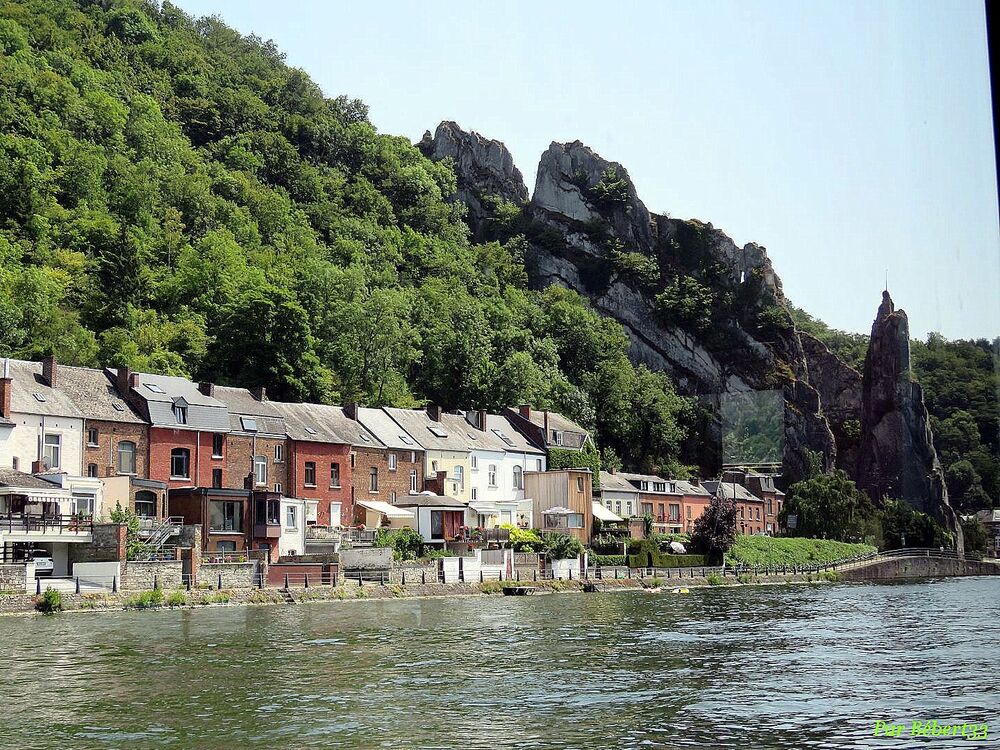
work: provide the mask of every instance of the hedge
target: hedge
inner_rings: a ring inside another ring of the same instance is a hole
[[[596,566],[626,566],[626,556],[624,555],[590,553],[588,558],[591,563]]]
[[[661,553],[651,553],[647,552],[643,554],[628,555],[628,563],[630,568],[644,568],[648,567],[665,568],[698,567],[707,565],[704,555],[676,555]]]

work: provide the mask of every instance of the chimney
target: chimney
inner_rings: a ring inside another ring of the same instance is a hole
[[[259,402],[263,402],[267,401],[266,387],[262,386],[258,386],[249,389],[250,394],[255,400]]]
[[[57,380],[57,363],[54,356],[46,356],[42,361],[42,375],[44,379],[51,388],[55,388]]]
[[[530,420],[531,414],[532,409],[530,404],[519,405],[518,410],[519,414],[526,419]]]
[[[487,412],[485,409],[477,410],[477,426],[481,431],[485,431],[487,426]]]
[[[614,475],[615,475],[617,471],[616,467],[612,466],[608,466],[606,470],[609,474]]]
[[[204,395],[210,397],[214,397],[214,390],[215,386],[214,383],[206,382],[200,382],[198,386],[198,390]]]
[[[358,420],[358,402],[351,402],[346,404],[345,404],[343,408],[346,415],[350,419],[354,421]]]
[[[696,487],[700,486],[700,478],[697,476],[692,476],[689,481],[691,485]]]
[[[138,375],[133,377],[133,373],[127,365],[119,365],[116,369],[116,374],[114,378],[115,386],[122,395],[127,398],[131,387],[138,385]]]
[[[9,359],[5,358],[3,364],[2,377],[0,377],[0,417],[6,418],[10,418],[11,408],[12,379],[9,374]]]
[[[546,444],[549,440],[548,417],[548,409],[543,412],[543,422],[544,440]]]
[[[426,410],[428,415],[433,421],[440,422],[441,418],[442,408],[438,405],[432,404],[428,404]]]
[[[31,467],[31,473],[36,474],[44,472],[48,468],[43,460],[37,460],[32,462]]]

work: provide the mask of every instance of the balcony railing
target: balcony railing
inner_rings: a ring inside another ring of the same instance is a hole
[[[275,539],[280,538],[282,532],[280,522],[274,522],[258,523],[254,525],[254,538],[260,538]]]
[[[474,542],[483,542],[508,543],[510,539],[510,530],[503,528],[481,529],[465,528],[460,536],[461,541]]]
[[[93,532],[93,522],[91,516],[64,515],[60,514],[49,515],[19,514],[9,514],[0,517],[0,530],[4,530],[10,533],[34,532],[43,533],[81,533],[88,534]]]

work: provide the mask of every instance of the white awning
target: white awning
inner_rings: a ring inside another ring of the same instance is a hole
[[[576,512],[566,507],[560,506],[556,506],[550,508],[543,511],[542,512],[543,515],[570,515]]]
[[[470,502],[469,507],[473,510],[481,514],[494,515],[498,515],[500,511],[496,503],[475,502]]]
[[[592,501],[593,515],[602,521],[615,522],[620,522],[624,520],[600,503],[596,501]]]
[[[414,514],[410,511],[397,507],[385,502],[370,500],[357,501],[357,504],[369,510],[383,514],[391,518],[413,518]]]

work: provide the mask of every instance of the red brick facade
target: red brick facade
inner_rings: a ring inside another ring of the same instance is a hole
[[[149,449],[149,478],[167,483],[170,488],[197,486],[213,488],[213,470],[221,470],[221,487],[229,487],[229,473],[226,458],[227,435],[223,433],[201,432],[192,430],[157,427],[151,427],[149,431],[150,440]],[[186,449],[188,453],[188,477],[171,477],[171,457],[173,449]],[[213,455],[214,437],[218,433],[221,437],[221,457]],[[239,482],[239,488],[243,487],[242,477]]]
[[[422,451],[382,449],[354,446],[353,450],[355,455],[352,483],[355,501],[369,499],[392,503],[394,499],[400,499],[411,493],[411,472],[416,471],[415,492],[423,490],[423,471],[424,455]],[[371,491],[373,468],[377,473],[377,491]],[[395,468],[391,468],[390,455],[395,456]]]
[[[682,498],[682,519],[683,533],[691,534],[694,530],[694,526],[696,522],[703,514],[711,501],[711,497],[707,495],[691,495],[685,494]]]
[[[135,445],[135,471],[129,475],[142,479],[148,478],[149,460],[148,444],[149,438],[149,427],[143,424],[104,421],[87,419],[85,424],[83,470],[85,476],[110,477],[129,473],[120,470],[119,457],[119,444],[127,440]],[[92,442],[94,436],[96,430],[96,443]]]
[[[763,533],[765,528],[764,514],[765,506],[763,500],[737,500],[736,507],[737,505],[736,521],[737,531],[741,534],[756,534]]]
[[[255,437],[239,434],[231,434],[226,437],[226,454],[228,469],[226,487],[238,489],[244,488],[247,477],[254,473],[254,456],[262,456],[266,461],[266,482],[262,485],[258,485],[254,477],[253,482],[253,489],[281,492],[292,496],[287,477],[288,442],[285,438]],[[275,447],[280,445],[280,452],[276,453]]]
[[[351,525],[354,513],[352,483],[351,449],[349,445],[292,440],[288,440],[287,462],[288,482],[284,492],[286,496],[318,501],[316,523],[321,526],[338,525]],[[330,519],[330,502],[339,502],[341,506],[340,519]],[[315,482],[307,483],[307,463],[314,464]],[[339,484],[333,484],[331,464],[339,467]]]

